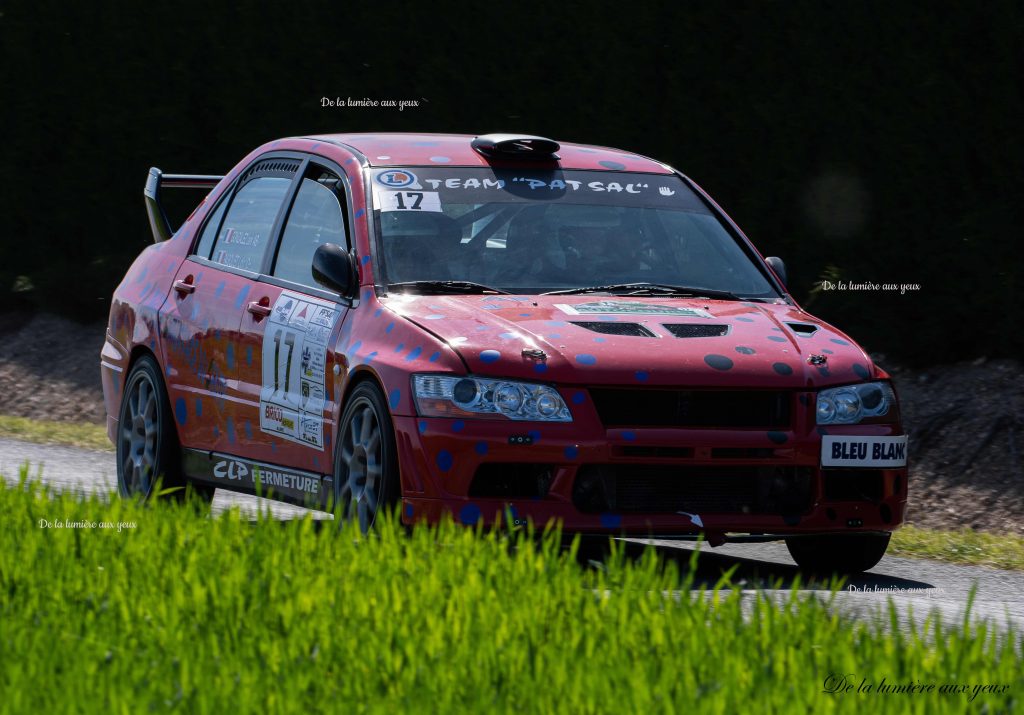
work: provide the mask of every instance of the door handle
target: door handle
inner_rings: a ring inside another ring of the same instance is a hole
[[[192,282],[192,276],[190,275],[183,280],[177,280],[174,284],[174,288],[179,294],[186,295],[193,293],[195,290],[195,286]]]
[[[267,316],[271,313],[272,309],[269,305],[259,301],[248,302],[247,310],[256,317],[257,320]],[[261,300],[267,300],[266,298]]]

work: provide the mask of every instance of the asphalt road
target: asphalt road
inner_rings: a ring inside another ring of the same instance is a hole
[[[838,593],[834,605],[843,613],[868,620],[884,613],[890,600],[898,608],[900,629],[908,629],[911,618],[920,625],[931,610],[938,609],[945,624],[962,621],[970,590],[976,586],[977,590],[971,612],[972,619],[987,620],[1004,634],[1011,623],[1019,634],[1024,623],[1024,573],[887,556],[871,571],[848,580],[845,590]],[[116,480],[113,454],[75,448],[33,444],[0,437],[0,474],[12,480],[27,462],[31,475],[41,474],[42,480],[60,489],[84,493],[113,491]],[[782,543],[729,544],[713,549],[704,546],[698,562],[697,586],[710,587],[724,570],[736,566],[734,580],[742,583],[746,596],[752,597],[755,589],[766,589],[777,598],[785,599],[798,572]],[[260,505],[271,510],[277,518],[286,519],[309,513],[305,509],[263,499],[217,490],[213,505],[214,514],[236,504],[244,513],[255,514]],[[694,546],[686,542],[653,541],[664,557],[686,564]],[[828,596],[827,585],[801,579],[801,593]],[[312,512],[315,518],[332,518],[323,512]]]

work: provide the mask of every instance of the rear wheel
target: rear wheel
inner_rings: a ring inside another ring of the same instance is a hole
[[[791,555],[801,569],[820,574],[853,574],[868,570],[877,565],[884,555],[892,534],[865,533],[861,534],[821,535],[788,538],[785,543]]]
[[[136,361],[126,381],[119,416],[117,445],[117,473],[118,491],[121,497],[145,500],[152,498],[166,498],[181,501],[186,498],[186,483],[180,471],[180,450],[169,402],[158,364],[152,356],[144,355]],[[212,498],[213,489],[200,487],[194,490],[197,495],[207,499]],[[153,489],[159,479],[162,490],[180,486],[169,494],[157,495]]]
[[[357,521],[362,533],[369,533],[380,514],[398,504],[401,494],[394,431],[384,397],[374,383],[364,382],[354,388],[348,400],[340,421],[334,469],[334,493],[335,507],[343,523]]]

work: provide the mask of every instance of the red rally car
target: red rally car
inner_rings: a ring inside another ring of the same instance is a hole
[[[217,487],[338,510],[367,530],[383,508],[400,503],[402,520],[434,522],[447,512],[463,523],[560,520],[567,532],[692,536],[703,533],[710,542],[785,539],[796,562],[807,568],[857,571],[875,566],[904,516],[907,484],[906,439],[890,378],[846,335],[802,310],[786,291],[783,263],[761,255],[715,202],[687,177],[658,161],[623,151],[515,135],[342,134],[281,139],[257,148],[224,177],[168,175],[152,168],[144,194],[156,243],[141,253],[114,294],[101,362],[109,435],[117,448],[118,487],[122,495],[148,497],[157,478],[208,495]],[[161,191],[172,186],[213,189],[183,225],[173,233],[161,204]]]

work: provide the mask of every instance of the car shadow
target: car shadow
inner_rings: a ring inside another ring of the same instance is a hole
[[[695,551],[697,551],[693,585],[693,589],[711,589],[732,569],[730,580],[732,584],[751,589],[790,589],[797,584],[800,591],[830,591],[834,585],[833,574],[816,574],[804,571],[794,564],[780,563],[776,561],[716,552],[705,546],[697,550],[695,545],[685,542],[678,545],[652,544],[659,559],[664,563],[674,563],[681,574],[689,572]],[[930,583],[885,573],[887,565],[884,560],[874,571],[842,576],[842,588],[854,587],[858,590],[927,589],[936,588]],[[625,557],[634,560],[642,558],[648,544],[624,541]],[[590,561],[588,553],[583,556]]]

